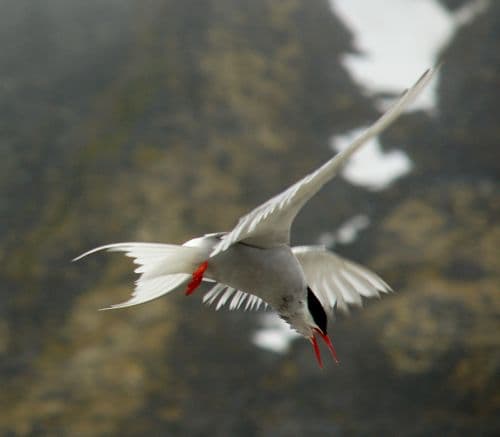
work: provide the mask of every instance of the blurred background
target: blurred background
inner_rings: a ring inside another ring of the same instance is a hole
[[[0,0],[0,435],[187,435],[191,436],[500,435],[500,120],[500,2],[467,0],[95,0]],[[74,265],[69,260],[93,246],[120,241],[182,242],[198,234],[231,229],[238,217],[322,163],[383,111],[388,101],[439,60],[445,61],[434,84],[413,109],[351,162],[344,173],[320,193],[300,215],[293,229],[294,243],[322,243],[378,272],[398,292],[338,318],[330,328],[342,364],[319,370],[308,342],[294,337],[268,313],[216,311],[201,304],[202,291],[189,298],[178,292],[144,306],[113,312],[97,312],[98,308],[125,300],[134,286],[130,260],[118,255],[97,255]]]

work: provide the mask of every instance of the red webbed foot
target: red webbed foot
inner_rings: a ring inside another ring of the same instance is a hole
[[[201,283],[205,272],[208,267],[208,261],[204,261],[192,274],[192,278],[187,287],[186,292],[185,290],[185,295],[191,295],[198,287]]]

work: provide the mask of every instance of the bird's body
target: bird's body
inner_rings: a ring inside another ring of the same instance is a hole
[[[226,304],[232,309],[242,308],[249,309],[258,308],[263,304],[271,307],[300,334],[312,341],[318,362],[322,365],[316,335],[324,340],[336,360],[336,354],[327,333],[327,315],[332,314],[334,309],[347,310],[349,305],[360,305],[363,297],[372,297],[391,291],[390,287],[374,273],[319,246],[290,247],[290,228],[295,217],[306,202],[320,190],[322,186],[335,176],[350,156],[371,138],[379,133],[397,118],[407,105],[412,102],[431,79],[435,70],[428,70],[415,85],[404,93],[390,109],[345,150],[290,187],[241,218],[231,232],[209,234],[188,241],[182,245],[150,243],[119,243],[102,246],[85,253],[77,259],[102,250],[126,252],[139,266],[135,272],[142,274],[136,282],[136,289],[128,301],[109,308],[122,308],[150,301],[182,286],[187,286],[186,295],[193,293],[202,281],[216,283],[204,297],[204,302],[219,308]]]
[[[240,299],[251,295],[256,297],[270,306],[284,319],[288,321],[302,318],[307,309],[307,281],[300,263],[288,245],[282,245],[264,248],[240,242],[232,245],[226,250],[211,257],[204,275],[204,279],[227,285],[231,289],[245,293],[244,295],[240,293]],[[214,249],[220,239],[213,235],[209,235],[184,244],[198,244],[202,247]],[[300,334],[305,335],[310,331],[297,323],[292,325]],[[235,300],[233,306],[241,305],[239,301]]]
[[[269,248],[261,248],[243,243],[236,243],[227,250],[216,255],[210,261],[205,276],[219,283],[223,283],[233,288],[258,297],[277,310],[292,310],[292,303],[296,303],[301,300],[305,301],[307,282],[297,259],[293,254],[291,248],[285,245]],[[240,266],[246,266],[242,270]]]

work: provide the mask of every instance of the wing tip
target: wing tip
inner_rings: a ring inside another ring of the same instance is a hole
[[[406,99],[406,104],[403,106],[406,106],[415,99],[420,93],[428,84],[432,79],[440,68],[442,63],[440,63],[435,66],[427,68],[419,77],[414,83],[411,87],[405,89],[399,96],[396,100],[393,108],[389,109],[384,115],[390,112],[390,110],[396,108],[400,104]]]
[[[90,255],[101,251],[116,252],[127,252],[133,248],[139,245],[154,245],[159,243],[149,243],[127,242],[121,242],[119,243],[113,243],[100,246],[96,247],[85,252],[72,259],[71,261],[74,262],[78,261]],[[125,254],[129,257],[130,255]]]
[[[71,262],[75,262],[79,261],[84,258],[86,257],[95,251],[95,249],[92,249],[77,256],[71,260]]]
[[[96,253],[100,251],[113,251],[113,248],[115,248],[119,246],[123,246],[129,243],[115,243],[113,244],[109,244],[97,247],[89,250],[79,255],[71,260],[71,262],[76,262],[94,253]]]
[[[107,311],[112,310],[121,309],[141,304],[141,302],[133,302],[131,300],[120,303],[109,305],[109,306],[97,309],[99,310],[97,311]]]

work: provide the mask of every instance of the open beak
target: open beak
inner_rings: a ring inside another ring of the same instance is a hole
[[[331,353],[334,360],[337,365],[339,362],[336,351],[328,335],[322,332],[318,328],[313,328],[313,334],[310,339],[314,350],[314,352],[320,368],[323,367],[320,350],[315,334],[318,334],[323,340],[326,344]]]

